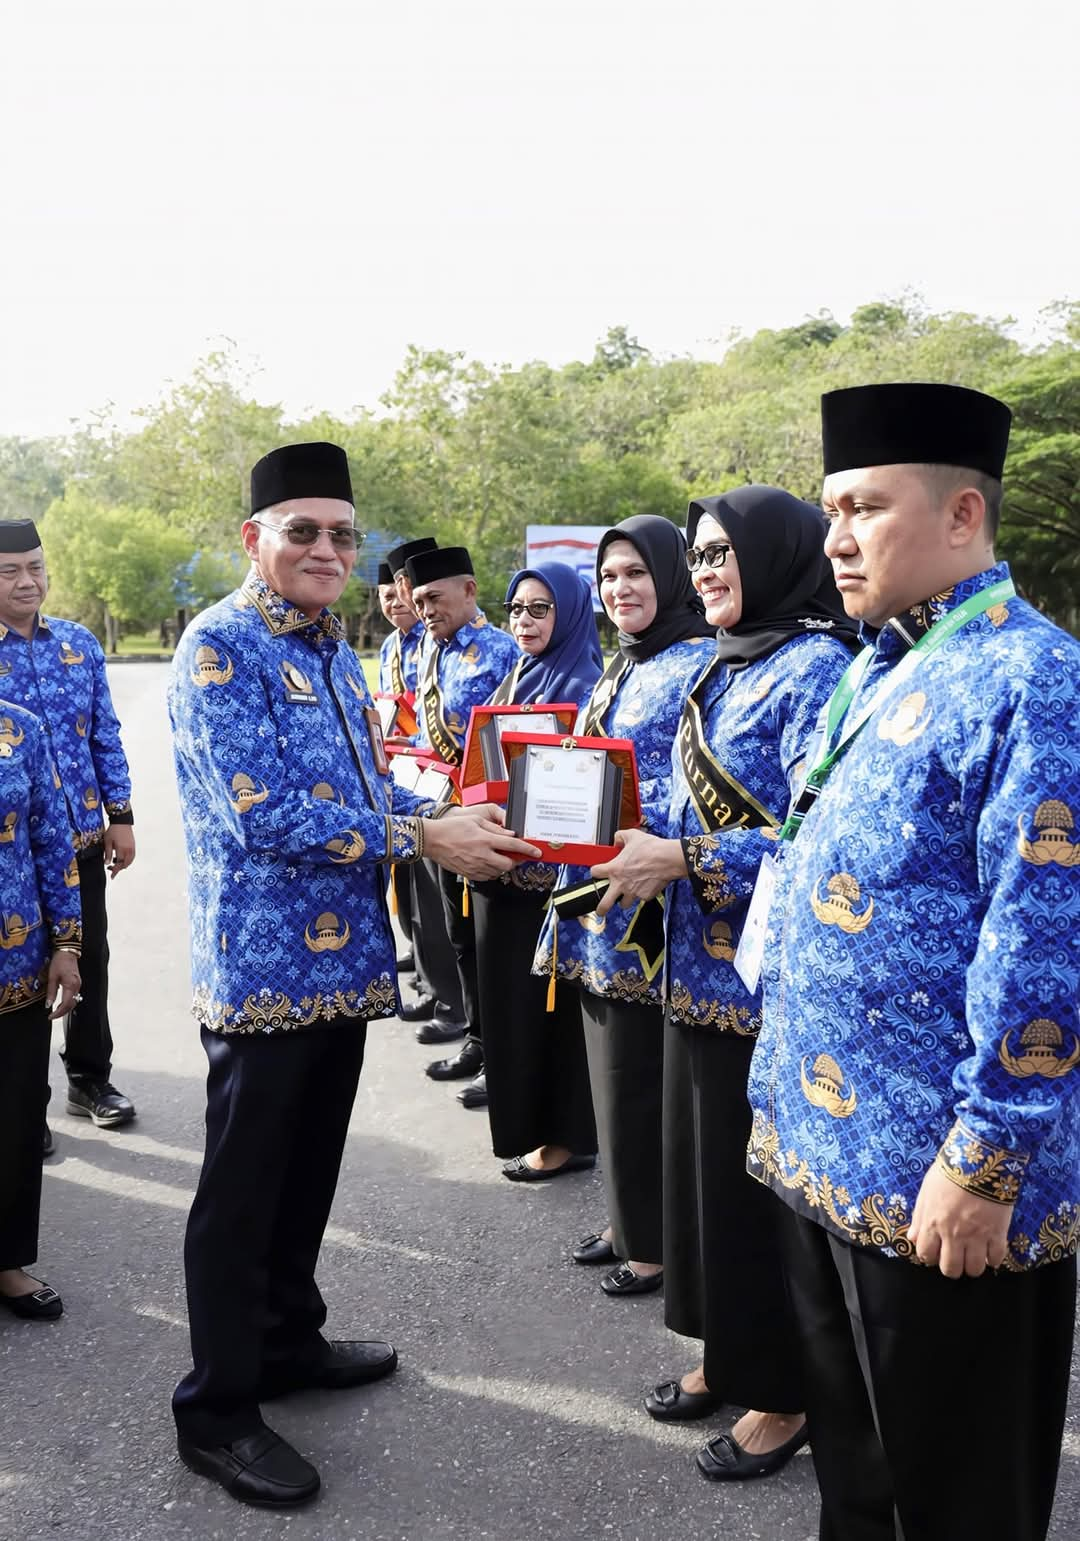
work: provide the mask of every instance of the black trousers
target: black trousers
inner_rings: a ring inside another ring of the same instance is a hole
[[[441,867],[434,867],[441,890],[446,929],[457,972],[467,1037],[482,1043],[483,1039],[477,972],[475,927],[471,903],[468,914],[464,914],[464,885],[457,875]]]
[[[239,1438],[260,1428],[259,1391],[284,1366],[302,1363],[316,1353],[327,1310],[313,1276],[337,1182],[346,1134],[364,1054],[367,1023],[343,1018],[325,1027],[270,1035],[226,1035],[201,1031],[208,1059],[206,1151],[187,1227],[184,1253],[193,1368],[174,1391],[173,1412],[181,1435],[199,1445],[214,1445]]]
[[[0,1120],[0,1271],[31,1266],[37,1256],[42,1175],[42,1131],[48,1095],[48,1073],[51,1027],[43,1001],[0,1015],[0,1086],[3,1098]]]
[[[71,1083],[109,1081],[113,1049],[108,1010],[108,977],[109,951],[107,935],[106,887],[107,879],[103,848],[100,843],[78,855],[83,932],[82,937],[80,1001],[71,1010],[65,1022],[65,1047],[61,1055]]]
[[[800,1342],[811,1443],[822,1499],[819,1541],[1044,1541],[1050,1520],[1063,1432],[1072,1348],[1076,1292],[1076,1259],[1048,1264],[1029,1273],[948,1279],[937,1270],[848,1245],[808,1219],[789,1213],[784,1230],[791,1295]]]
[[[407,944],[413,947],[412,888],[408,866],[404,864],[396,864],[393,870],[392,889],[396,903],[396,917]]]
[[[464,1021],[465,1013],[455,956],[449,938],[437,865],[422,860],[407,867],[412,893],[413,941],[419,975],[425,990],[443,1009],[440,1014],[456,1021]]]

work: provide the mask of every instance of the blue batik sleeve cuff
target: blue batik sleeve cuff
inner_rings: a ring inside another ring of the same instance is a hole
[[[937,1153],[936,1164],[953,1183],[969,1192],[997,1203],[1012,1204],[1017,1199],[1029,1157],[991,1144],[972,1133],[959,1119]]]

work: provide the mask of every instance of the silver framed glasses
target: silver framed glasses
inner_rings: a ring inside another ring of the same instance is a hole
[[[696,572],[702,564],[716,571],[725,565],[728,553],[732,550],[730,543],[711,543],[703,548],[688,548],[685,553],[685,558],[688,569],[692,572]]]
[[[365,540],[365,533],[352,526],[326,527],[312,522],[298,521],[290,524],[274,525],[253,516],[251,521],[278,534],[286,537],[291,544],[302,546],[313,546],[323,533],[329,536],[332,546],[341,550],[356,550]]]

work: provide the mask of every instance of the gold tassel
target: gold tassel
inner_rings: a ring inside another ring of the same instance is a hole
[[[550,974],[546,1000],[546,1013],[552,1013],[555,1007],[556,985],[557,941],[558,917],[555,913],[553,922],[552,937],[552,948]]]
[[[396,863],[390,863],[390,911],[391,915],[398,915],[398,901],[396,889]]]
[[[469,914],[469,885],[467,879],[463,879],[462,910],[462,914],[463,918],[468,918]]]

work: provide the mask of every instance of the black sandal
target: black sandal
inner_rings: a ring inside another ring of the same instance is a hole
[[[747,1480],[770,1476],[782,1469],[810,1439],[805,1421],[793,1437],[772,1451],[759,1455],[751,1454],[741,1447],[730,1431],[719,1435],[704,1445],[695,1458],[697,1467],[702,1476],[710,1480]]]

